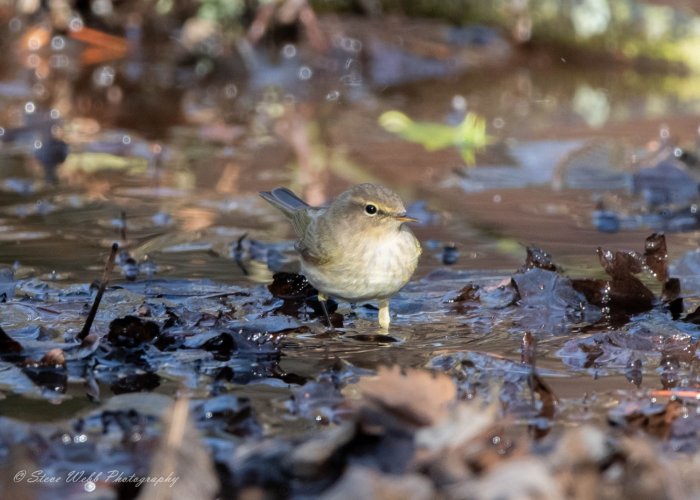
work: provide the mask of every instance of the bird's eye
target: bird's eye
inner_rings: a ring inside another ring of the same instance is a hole
[[[373,204],[367,204],[365,207],[365,211],[368,215],[373,216],[373,215],[377,214],[378,211],[377,207]]]

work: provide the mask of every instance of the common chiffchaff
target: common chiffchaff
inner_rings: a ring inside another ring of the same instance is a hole
[[[416,220],[407,216],[404,204],[398,195],[386,187],[373,184],[359,184],[344,192],[327,207],[312,207],[286,188],[278,188],[268,192],[260,192],[262,197],[284,213],[291,220],[299,240],[295,245],[301,256],[301,272],[319,292],[319,299],[324,307],[328,296],[351,302],[377,300],[379,304],[379,325],[388,329],[390,322],[389,299],[407,283],[415,270],[422,251],[420,244],[411,231],[404,223]]]

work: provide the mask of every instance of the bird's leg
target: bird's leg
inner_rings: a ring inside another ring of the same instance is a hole
[[[328,299],[325,295],[319,292],[318,295],[318,299],[321,305],[328,326],[331,330],[335,330],[331,322],[330,316],[327,309],[326,303]]]
[[[389,300],[380,300],[379,303],[378,321],[381,328],[388,330],[390,323]]]

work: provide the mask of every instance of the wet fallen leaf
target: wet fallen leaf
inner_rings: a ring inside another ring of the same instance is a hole
[[[654,233],[645,239],[644,261],[657,280],[663,283],[667,281],[669,277],[668,265],[667,261],[668,257],[665,235],[658,233]]]
[[[129,315],[112,321],[109,326],[109,331],[107,335],[107,339],[113,346],[117,346],[130,348],[137,347],[143,344],[152,342],[159,336],[160,330],[157,324],[151,321],[145,321],[137,317]]]
[[[131,392],[151,391],[160,385],[160,376],[151,372],[145,372],[147,373],[135,374],[131,374],[120,378],[111,384],[110,388],[114,394],[121,394]]]

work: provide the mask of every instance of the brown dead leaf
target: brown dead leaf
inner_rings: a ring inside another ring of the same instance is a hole
[[[397,366],[392,367],[380,367],[376,376],[370,377],[363,377],[358,383],[358,387],[366,404],[377,406],[390,413],[395,414],[418,426],[427,426],[436,425],[447,417],[451,403],[455,401],[457,393],[456,386],[450,377],[444,374],[431,372],[426,370],[412,369],[403,370]]]
[[[667,439],[670,435],[673,422],[682,415],[683,409],[683,402],[674,399],[669,401],[665,407],[658,412],[654,413],[636,411],[626,416],[625,419],[629,427],[643,430],[647,433],[660,439]]]

